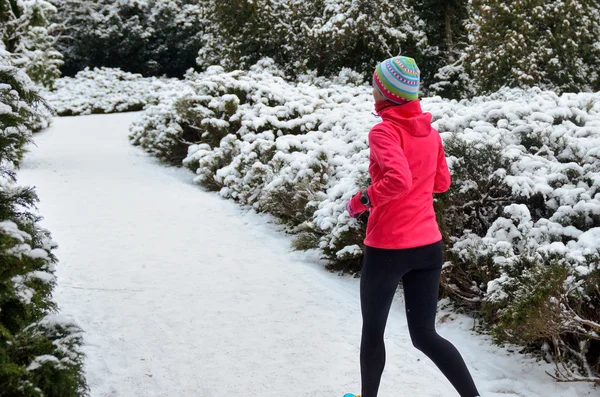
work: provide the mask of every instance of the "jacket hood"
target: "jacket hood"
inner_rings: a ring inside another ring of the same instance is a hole
[[[419,100],[415,100],[403,105],[387,107],[380,112],[380,114],[384,122],[390,122],[398,126],[412,135],[418,137],[425,137],[430,135],[433,130],[431,126],[432,116],[430,113],[423,113],[420,102]]]

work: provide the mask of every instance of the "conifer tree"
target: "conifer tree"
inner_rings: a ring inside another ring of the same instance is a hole
[[[33,126],[36,122],[38,109],[43,103],[31,81],[22,69],[18,69],[10,64],[11,58],[2,44],[0,48],[0,142],[0,395],[27,397],[80,397],[86,395],[87,388],[83,372],[83,355],[80,350],[82,342],[81,331],[78,327],[53,315],[56,308],[51,299],[51,293],[55,283],[54,272],[56,259],[53,254],[56,245],[51,239],[49,232],[38,226],[39,217],[30,211],[38,200],[33,189],[16,185],[14,169],[18,166],[24,151],[24,147],[30,140]]]
[[[15,66],[24,68],[34,82],[51,87],[56,79],[61,76],[60,68],[63,62],[61,54],[55,48],[56,39],[54,35],[57,26],[49,21],[56,9],[50,2],[43,0],[29,0],[17,1],[0,0],[0,20],[3,26],[0,31],[5,48],[11,53],[12,62]]]
[[[468,17],[468,0],[413,0],[412,4],[419,17],[424,23],[423,29],[427,35],[428,43],[426,54],[421,63],[422,81],[427,90],[427,94],[437,94],[446,97],[460,97],[459,93],[455,96],[453,84],[457,79],[456,70],[447,67],[459,61],[465,46],[466,34],[465,24]],[[450,71],[454,72],[448,75]]]
[[[65,56],[64,74],[72,75],[86,67],[117,67],[126,71],[152,75],[182,76],[188,68],[195,67],[195,60],[201,45],[205,22],[204,2],[192,0],[150,0],[146,2],[133,1],[91,0],[64,0],[58,3],[58,12],[55,21],[63,26],[65,38],[59,41],[59,49]]]
[[[318,70],[319,74],[332,74],[344,67],[352,68],[369,78],[378,62],[400,54],[412,56],[420,62],[427,43],[422,24],[411,7],[405,3],[376,2],[365,0],[324,0],[319,4],[322,8],[308,30],[308,43],[309,53],[312,58],[311,66]]]
[[[311,12],[315,7],[313,2],[306,2],[298,0],[257,0],[250,2],[246,0],[212,0],[205,3],[206,13],[210,16],[197,62],[203,68],[213,65],[220,65],[229,69],[248,68],[262,58],[269,57],[288,70],[294,69],[294,65],[304,64],[306,57],[310,57],[306,48],[303,48],[305,42],[301,27],[310,19]]]
[[[493,92],[504,86],[515,87],[537,86],[561,92],[598,90],[600,86],[600,46],[597,41],[600,36],[600,15],[597,0],[517,0],[509,2],[498,0],[470,0],[470,8],[472,15],[472,22],[468,25],[469,41],[466,51],[465,66],[470,73],[479,93],[488,93]]]
[[[208,13],[211,17],[198,60],[201,67],[217,64],[230,68],[245,68],[264,57],[271,57],[288,73],[298,73],[308,69],[317,71],[318,75],[331,75],[345,67],[359,71],[369,78],[378,62],[401,53],[411,55],[420,61],[427,43],[422,24],[410,6],[402,4],[378,3],[365,0],[320,0],[309,2],[297,0],[258,0],[250,2],[243,0],[208,1]]]

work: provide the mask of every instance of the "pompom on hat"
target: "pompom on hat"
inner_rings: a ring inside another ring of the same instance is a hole
[[[387,60],[379,64],[376,68],[373,79],[373,83],[386,99],[398,104],[403,104],[418,99],[418,94],[420,83],[420,71],[414,59],[409,57],[399,56]]]

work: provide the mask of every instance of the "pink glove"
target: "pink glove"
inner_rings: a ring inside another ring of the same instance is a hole
[[[360,201],[361,191],[354,195],[351,200],[346,203],[346,209],[349,214],[352,218],[357,218],[365,212],[368,208]]]

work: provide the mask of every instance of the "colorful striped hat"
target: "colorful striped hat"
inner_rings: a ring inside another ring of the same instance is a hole
[[[420,82],[420,72],[414,59],[409,57],[399,56],[400,57],[391,58],[379,64],[376,68],[374,75],[374,84],[386,99],[399,104],[404,104],[410,101],[418,99],[418,94]]]

